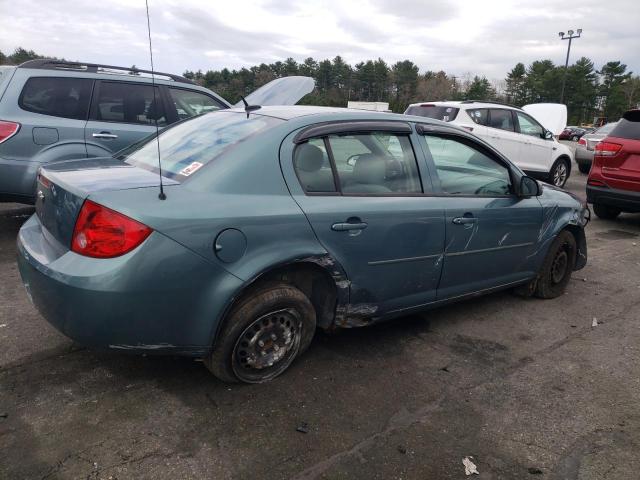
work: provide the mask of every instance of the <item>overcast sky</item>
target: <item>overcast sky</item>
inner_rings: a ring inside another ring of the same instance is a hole
[[[607,60],[622,60],[633,72],[640,73],[640,2],[636,0],[582,0],[575,2],[539,0],[266,0],[149,0],[156,70],[180,74],[185,70],[235,68],[282,60],[290,56],[300,61],[309,56],[322,59],[340,55],[350,63],[381,57],[389,63],[405,59],[415,61],[422,70],[442,70],[460,76],[470,71],[494,79],[502,78],[519,60],[526,64],[535,59],[549,58],[559,65],[564,63],[567,41],[559,41],[558,32],[583,28],[583,37],[572,43],[571,61],[584,55],[594,60],[598,68]],[[19,1],[0,0],[0,50],[8,54],[19,45],[42,54],[82,61],[149,68],[149,61],[144,0],[23,0]]]

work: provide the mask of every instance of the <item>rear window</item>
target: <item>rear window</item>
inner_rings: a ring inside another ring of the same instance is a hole
[[[89,79],[74,78],[32,77],[26,82],[19,99],[19,106],[24,110],[41,114],[67,118],[85,120],[87,116],[93,81]]]
[[[640,110],[634,110],[624,114],[622,119],[618,122],[610,133],[611,136],[616,137],[636,140],[640,140]]]
[[[220,111],[193,118],[177,124],[161,132],[159,137],[163,175],[181,181],[193,174],[207,164],[255,136],[283,122],[283,120],[267,116],[251,115],[248,119],[246,114]],[[158,154],[156,138],[153,134],[142,142],[117,154],[117,158],[145,169],[158,172]]]
[[[431,105],[425,104],[423,105],[418,105],[410,106],[405,112],[405,114],[425,117],[448,122],[454,121],[460,108],[445,106]]]

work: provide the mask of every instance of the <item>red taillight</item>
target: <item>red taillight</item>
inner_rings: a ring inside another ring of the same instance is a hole
[[[581,138],[578,140],[578,144],[585,146],[587,145],[587,143],[585,139],[583,138]]]
[[[126,216],[89,200],[85,200],[75,224],[72,240],[71,250],[83,256],[98,258],[110,258],[122,255],[134,249],[148,237],[152,231],[149,227]]]
[[[622,147],[622,145],[616,143],[601,141],[595,147],[595,155],[603,157],[613,157],[619,152]]]
[[[20,124],[18,123],[0,120],[0,144],[7,140],[18,132],[20,128]]]

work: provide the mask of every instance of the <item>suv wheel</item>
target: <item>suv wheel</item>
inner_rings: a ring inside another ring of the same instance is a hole
[[[548,299],[555,298],[563,294],[572,274],[575,263],[577,250],[575,238],[571,232],[565,230],[560,232],[552,244],[546,257],[536,283],[535,291],[535,295],[540,298]]]
[[[559,158],[554,164],[551,169],[549,175],[549,183],[550,183],[558,187],[563,187],[565,184],[569,176],[569,168],[570,170],[569,162],[564,158]]]
[[[617,208],[605,205],[599,204],[594,204],[593,209],[595,213],[599,218],[604,219],[611,220],[616,218],[621,212],[621,210]]]
[[[305,294],[293,286],[282,283],[272,283],[252,292],[244,297],[229,315],[216,341],[212,353],[203,360],[208,369],[218,378],[227,382],[263,383],[270,380],[284,372],[298,355],[305,351],[311,342],[316,329],[316,318],[315,309]]]

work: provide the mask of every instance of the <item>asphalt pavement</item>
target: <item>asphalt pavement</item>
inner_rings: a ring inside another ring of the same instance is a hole
[[[29,302],[16,267],[15,237],[32,208],[4,203],[0,210],[0,478],[5,479],[250,479],[464,479],[463,459],[470,456],[482,479],[634,479],[640,477],[640,247],[640,215],[623,214],[615,221],[593,220],[587,228],[589,265],[575,273],[564,296],[554,300],[522,299],[503,292],[369,328],[330,334],[318,333],[309,351],[284,375],[265,385],[228,385],[217,381],[199,362],[186,358],[141,356],[91,350],[78,346],[51,328]],[[585,176],[574,169],[567,188],[584,197]]]

